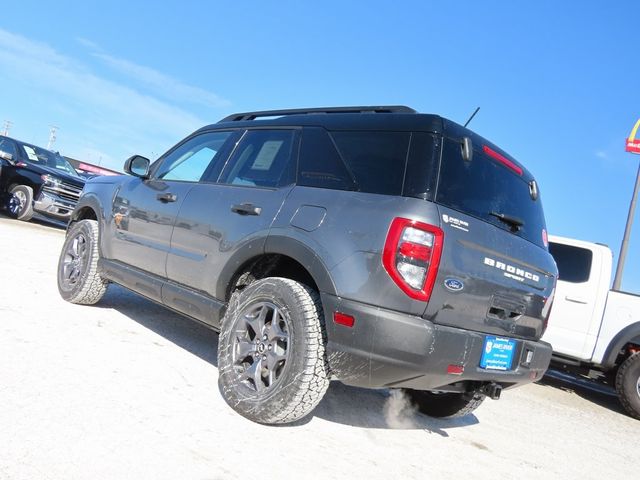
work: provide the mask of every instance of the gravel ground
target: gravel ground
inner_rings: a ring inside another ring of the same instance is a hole
[[[217,334],[114,285],[101,303],[91,308],[65,303],[57,293],[55,271],[65,231],[42,224],[19,222],[0,216],[0,479],[263,479],[347,478],[386,479],[463,478],[463,474],[482,479],[573,478],[592,479],[632,477],[640,465],[637,446],[640,423],[624,415],[615,398],[550,380],[504,393],[500,401],[486,401],[472,416],[452,421],[434,420],[410,410],[400,395],[352,388],[333,382],[324,400],[310,417],[292,426],[268,427],[252,423],[235,414],[223,401],[218,391],[216,357]]]

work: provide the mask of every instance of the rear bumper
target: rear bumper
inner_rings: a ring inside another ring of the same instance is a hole
[[[328,341],[327,345],[329,364],[334,377],[346,384],[370,388],[397,387],[425,390],[459,391],[469,389],[470,384],[500,383],[505,389],[539,380],[548,368],[552,353],[552,347],[546,342],[517,339],[511,371],[487,370],[479,367],[484,346],[485,334],[436,324],[422,318],[399,313],[329,295],[323,293],[322,298],[326,321]],[[355,317],[355,325],[351,328],[333,323],[333,313],[337,311]],[[464,367],[461,374],[448,373],[448,366]]]

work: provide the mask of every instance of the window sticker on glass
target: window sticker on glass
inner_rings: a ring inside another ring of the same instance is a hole
[[[29,159],[29,160],[36,161],[36,162],[39,160],[34,149],[26,145],[23,145],[24,149],[26,152]]]
[[[254,170],[266,171],[270,169],[276,156],[283,144],[283,141],[279,140],[271,140],[265,142],[260,150],[257,155],[251,169]]]

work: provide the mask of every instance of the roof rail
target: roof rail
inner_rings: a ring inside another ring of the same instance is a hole
[[[279,110],[260,111],[252,112],[236,113],[228,116],[219,121],[218,123],[234,121],[243,121],[254,120],[260,117],[271,117],[291,115],[314,114],[345,113],[418,113],[413,109],[406,106],[355,106],[351,107],[329,107]]]

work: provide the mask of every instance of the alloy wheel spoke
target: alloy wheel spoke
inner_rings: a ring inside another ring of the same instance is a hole
[[[286,360],[287,356],[286,353],[278,353],[274,350],[270,350],[266,355],[266,366],[270,374],[276,371],[278,366],[280,362]]]
[[[244,371],[240,377],[241,380],[252,380],[256,391],[261,392],[265,387],[264,383],[262,379],[262,360],[259,356],[259,358],[255,359],[252,365],[251,365]]]
[[[254,344],[246,339],[242,338],[236,338],[236,361],[241,362],[253,353],[255,352],[255,344]]]
[[[288,341],[289,337],[288,333],[284,331],[280,325],[280,319],[276,315],[277,311],[275,309],[273,319],[266,333],[270,342],[277,341]]]
[[[265,328],[265,320],[268,313],[269,309],[267,305],[263,305],[257,315],[245,315],[246,322],[253,331],[258,338],[260,338],[263,336]]]

